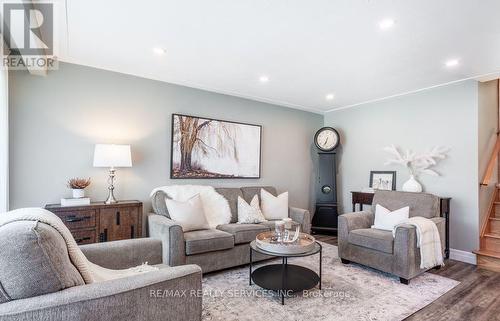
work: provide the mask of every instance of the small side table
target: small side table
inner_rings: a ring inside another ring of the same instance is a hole
[[[375,193],[370,193],[354,191],[351,191],[352,196],[352,200],[353,212],[357,211],[356,210],[356,204],[359,204],[360,211],[364,210],[363,209],[363,205],[372,205],[374,194]]]
[[[445,218],[445,232],[446,236],[445,243],[445,258],[449,260],[450,253],[449,234],[450,226],[449,228],[450,218],[450,206],[451,198],[449,197],[441,197],[440,200],[440,216]]]

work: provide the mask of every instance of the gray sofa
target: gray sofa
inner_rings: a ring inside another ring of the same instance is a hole
[[[151,239],[138,239],[95,244],[82,246],[82,250],[89,260],[99,265],[113,269],[121,269],[139,265],[147,261],[151,264],[159,266],[161,270],[145,273],[137,276],[89,284],[85,284],[80,274],[69,259],[66,245],[60,234],[50,226],[39,222],[23,221],[6,224],[0,228],[0,320],[4,321],[45,320],[49,321],[78,320],[84,321],[95,320],[201,320],[202,298],[198,296],[177,297],[165,295],[169,291],[187,290],[187,292],[201,290],[201,269],[194,265],[171,267],[162,264],[161,249],[162,245],[160,241]]]
[[[428,218],[436,223],[440,235],[442,248],[444,253],[445,227],[445,219],[440,216],[440,201],[437,196],[425,193],[414,193],[391,191],[383,191],[377,190],[374,196],[372,208],[366,211],[344,214],[339,217],[338,244],[339,256],[343,263],[356,262],[400,277],[401,283],[408,284],[410,279],[427,271],[420,268],[420,251],[417,247],[416,227],[406,224],[397,227],[395,237],[388,231],[370,228],[374,222],[374,215],[375,205],[379,204],[392,211],[406,206],[410,206],[410,217],[421,216]]]
[[[266,186],[258,187],[226,188],[216,188],[216,191],[227,199],[230,206],[232,218],[229,224],[219,225],[214,229],[184,232],[179,224],[169,218],[168,212],[165,201],[166,195],[161,191],[156,192],[152,197],[153,213],[148,216],[149,237],[161,240],[163,244],[163,262],[171,266],[175,266],[187,264],[198,264],[205,273],[249,263],[249,243],[260,233],[274,228],[274,221],[258,224],[237,224],[237,200],[239,195],[249,203],[255,194],[260,194],[261,187],[276,196],[277,192],[274,187]],[[295,224],[300,224],[302,231],[309,232],[311,227],[311,218],[308,210],[290,207],[289,216]],[[270,258],[256,253],[253,258],[256,261]]]

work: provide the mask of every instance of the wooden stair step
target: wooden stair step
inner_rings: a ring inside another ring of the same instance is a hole
[[[486,269],[493,271],[500,272],[500,252],[491,251],[482,249],[481,250],[475,251],[473,252],[478,255],[477,256],[477,263],[478,267]]]
[[[490,217],[489,220],[489,232],[491,233],[500,234],[500,218],[494,217]]]
[[[481,249],[489,250],[494,251],[500,252],[500,235],[485,233],[481,240]]]
[[[496,239],[500,239],[500,234],[492,233],[485,233],[484,237],[488,237]]]
[[[493,251],[489,250],[482,249],[478,250],[472,252],[478,255],[490,257],[500,259],[500,252]]]
[[[500,218],[500,201],[495,201],[494,204],[495,205],[491,214],[492,215],[494,215],[491,217]]]

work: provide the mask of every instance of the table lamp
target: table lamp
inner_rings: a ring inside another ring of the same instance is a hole
[[[115,168],[122,167],[132,167],[131,152],[130,145],[99,144],[96,144],[95,147],[93,165],[95,167],[109,167],[108,190],[108,196],[105,202],[107,204],[118,203],[114,196],[113,189],[114,191]]]

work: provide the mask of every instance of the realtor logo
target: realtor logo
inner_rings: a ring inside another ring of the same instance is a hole
[[[32,3],[4,3],[3,6],[3,33],[6,45],[3,51],[5,55],[53,55],[53,33],[54,29],[53,22],[53,3],[36,3],[34,7]]]

